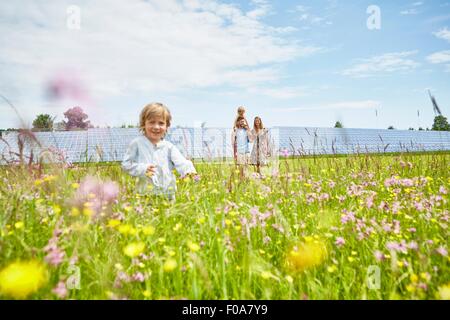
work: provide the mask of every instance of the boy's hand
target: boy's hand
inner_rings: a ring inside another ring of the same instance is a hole
[[[148,177],[152,177],[156,170],[156,166],[154,165],[149,165],[147,168],[145,175]]]

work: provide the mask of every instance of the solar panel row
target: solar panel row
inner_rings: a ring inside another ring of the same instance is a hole
[[[290,127],[276,127],[269,129],[274,150],[281,150],[285,153],[300,155],[321,154],[340,154],[382,152],[397,152],[450,150],[450,132],[386,130],[374,129],[346,129],[324,128]],[[34,162],[40,157],[45,161],[89,162],[108,161],[121,161],[129,143],[140,134],[138,128],[106,128],[83,131],[35,132],[32,136],[23,133],[11,132],[4,134],[0,141],[0,163],[33,157]],[[172,128],[166,138],[177,146],[184,155],[193,158],[210,159],[228,157],[232,156],[231,135],[231,129],[221,128]]]

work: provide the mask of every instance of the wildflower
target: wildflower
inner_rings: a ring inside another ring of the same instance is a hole
[[[34,260],[23,262],[20,261],[12,263],[1,271],[0,272],[0,293],[18,299],[24,299],[31,294],[35,292],[47,282],[47,272],[45,267],[41,262]]]
[[[123,250],[124,254],[132,258],[139,256],[145,249],[145,244],[142,242],[135,242],[128,244]]]
[[[91,211],[87,212],[89,216],[100,213],[103,207],[111,204],[117,199],[119,191],[118,185],[114,182],[108,181],[104,182],[97,178],[92,177],[88,176],[81,182],[72,201],[75,207],[80,207],[88,201],[90,205],[88,206]]]
[[[374,253],[375,258],[378,262],[382,261],[386,259],[386,257],[381,251],[377,250]]]
[[[121,221],[116,219],[110,219],[108,222],[108,227],[114,228],[115,227],[121,224]]]
[[[330,273],[335,273],[333,272],[337,271],[337,267],[334,265],[330,265],[332,266],[327,267],[327,271]]]
[[[24,226],[24,222],[20,221],[18,222],[16,222],[15,225],[14,225],[16,229],[22,229]]]
[[[148,290],[143,291],[142,293],[145,298],[149,298],[151,296],[151,292]]]
[[[144,282],[145,280],[145,276],[140,272],[136,272],[136,273],[132,275],[131,280],[132,278],[132,281],[140,282]]]
[[[64,281],[59,281],[56,287],[52,289],[52,293],[54,293],[59,299],[63,299],[67,297],[68,291],[67,289]]]
[[[142,228],[142,233],[143,231],[144,235],[149,236],[153,235],[155,232],[155,228],[153,226],[149,225],[150,226],[146,226]]]
[[[167,259],[163,266],[163,270],[166,272],[171,272],[177,267],[177,263],[175,259],[170,258],[168,259]]]
[[[200,246],[197,244],[193,242],[188,242],[188,246],[191,251],[194,252],[198,252],[196,251],[200,250]]]
[[[443,256],[444,257],[446,257],[448,254],[448,252],[446,248],[442,246],[440,246],[440,247],[436,249],[436,252]]]
[[[336,246],[341,247],[345,244],[345,239],[341,237],[337,237],[335,242]]]
[[[287,258],[287,262],[289,266],[298,271],[302,271],[308,268],[313,267],[322,263],[325,258],[327,254],[325,244],[319,241],[316,242],[302,243],[292,249],[288,254]]]
[[[450,300],[450,283],[447,284],[442,286],[438,288],[438,297],[442,300]]]

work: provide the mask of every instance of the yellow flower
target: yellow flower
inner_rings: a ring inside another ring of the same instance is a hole
[[[301,243],[296,247],[295,247],[288,253],[287,260],[287,264],[292,268],[298,271],[302,271],[308,268],[313,267],[322,263],[325,258],[327,254],[326,247],[324,243],[320,241],[316,241],[318,242]]]
[[[154,234],[155,232],[155,228],[153,226],[149,225],[150,226],[146,226],[142,228],[142,232],[145,233],[143,234],[149,236]]]
[[[145,298],[149,298],[151,295],[150,291],[149,290],[145,290],[144,292],[143,290],[143,295]]]
[[[416,274],[412,274],[410,277],[411,282],[413,283],[417,283],[419,278],[418,277]]]
[[[332,265],[328,267],[327,270],[329,273],[334,273],[337,269],[338,268],[334,265]]]
[[[192,252],[196,252],[200,250],[200,246],[197,244],[193,242],[188,242],[188,246],[189,248]]]
[[[438,294],[440,299],[443,300],[450,300],[450,283],[447,284],[438,288]]]
[[[204,222],[206,221],[205,217],[201,216],[203,217],[201,217],[196,221],[200,224],[206,223]]]
[[[137,256],[142,253],[145,249],[145,244],[142,242],[135,242],[128,244],[123,250],[124,254],[132,258],[136,257]]]
[[[47,272],[45,267],[41,262],[34,260],[24,262],[15,262],[4,268],[0,273],[0,293],[18,299],[24,299],[31,294],[35,292],[47,282]]]
[[[79,209],[75,207],[74,206],[71,210],[71,215],[74,216],[78,216],[80,213]]]
[[[71,186],[73,189],[78,189],[80,185],[77,183],[72,183]]]
[[[167,259],[163,266],[163,270],[166,272],[171,272],[177,267],[177,263],[175,259],[170,258],[168,259]]]
[[[108,222],[108,227],[114,228],[115,227],[121,224],[121,221],[116,219],[110,219]]]
[[[16,222],[14,226],[15,226],[16,229],[22,229],[24,226],[24,222],[20,221],[19,221],[17,222]]]

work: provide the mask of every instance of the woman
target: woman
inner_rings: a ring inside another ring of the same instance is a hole
[[[250,163],[256,166],[257,171],[260,175],[260,167],[268,165],[268,158],[270,155],[270,146],[268,130],[264,126],[260,117],[254,117],[254,125],[251,131],[251,142],[253,142],[253,146],[250,157]]]

